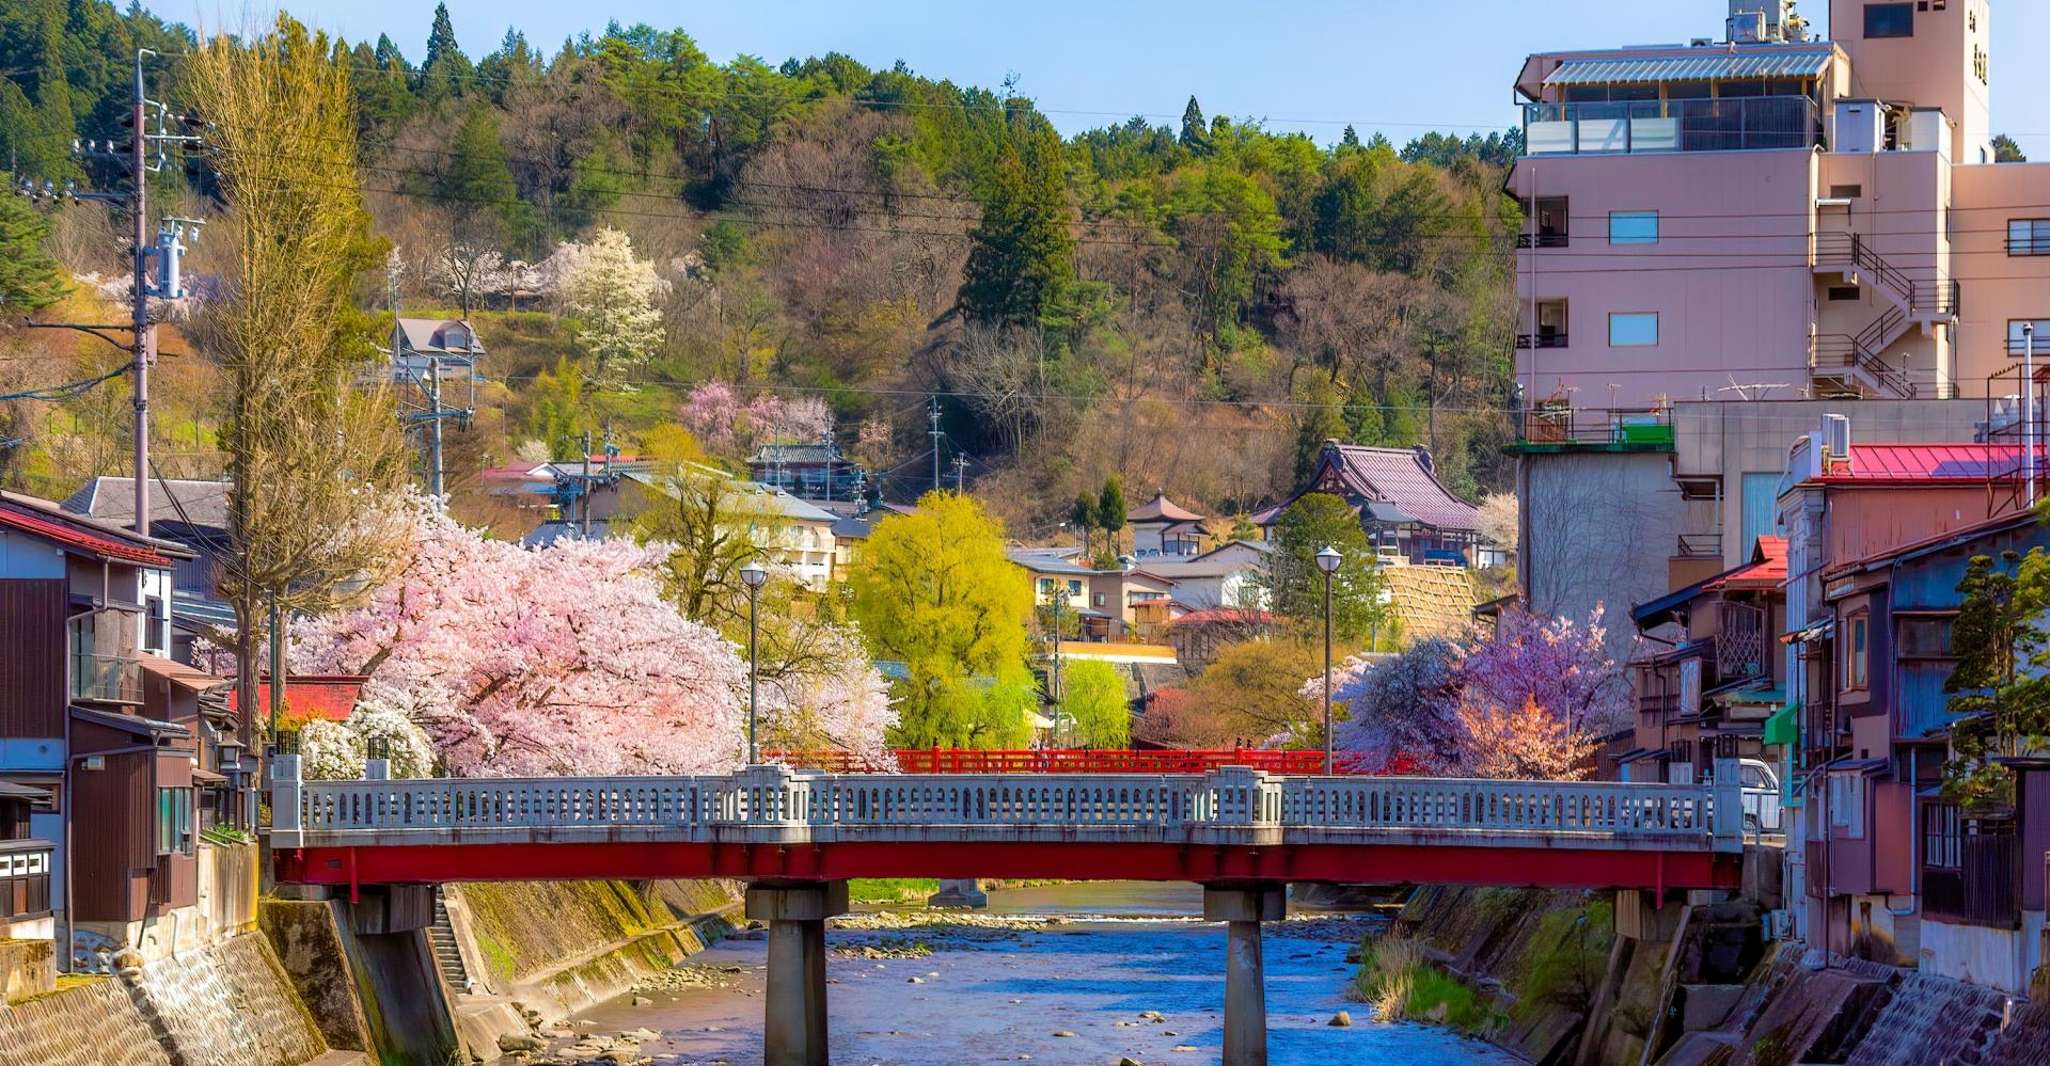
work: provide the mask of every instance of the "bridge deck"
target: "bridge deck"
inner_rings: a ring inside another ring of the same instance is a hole
[[[1698,785],[1449,779],[1275,776],[1235,766],[1199,775],[928,775],[828,774],[760,766],[732,776],[301,782],[294,757],[284,756],[274,785],[272,842],[282,880],[340,884],[548,878],[723,876],[796,879],[889,876],[1120,878],[1219,881],[1235,879],[1572,885],[1591,887],[1721,887],[1731,882],[1742,845],[1738,798]]]

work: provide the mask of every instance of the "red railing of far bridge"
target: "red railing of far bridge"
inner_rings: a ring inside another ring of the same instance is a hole
[[[1322,772],[1322,751],[1248,748],[1148,750],[1132,749],[1014,749],[1004,750],[923,748],[894,750],[897,771],[909,774],[1094,774],[1117,773],[1146,774],[1203,774],[1225,766],[1242,766],[1282,775],[1314,775]],[[841,751],[768,751],[768,759],[795,767],[839,773],[883,772],[889,769],[860,754]],[[1365,773],[1356,758],[1341,752],[1334,767],[1339,774]]]

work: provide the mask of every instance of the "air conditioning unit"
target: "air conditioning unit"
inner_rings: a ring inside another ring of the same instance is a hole
[[[1850,420],[1847,416],[1839,414],[1825,414],[1822,419],[1823,443],[1826,458],[1825,463],[1829,460],[1848,460],[1850,456],[1851,438]]]

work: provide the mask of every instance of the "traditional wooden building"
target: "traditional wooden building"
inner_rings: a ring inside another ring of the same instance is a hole
[[[1424,448],[1378,448],[1325,441],[1316,466],[1304,484],[1279,505],[1253,516],[1269,540],[1285,508],[1306,494],[1320,492],[1339,496],[1357,511],[1363,528],[1382,562],[1479,566],[1492,562],[1497,552],[1478,535],[1477,506],[1453,494],[1436,476],[1430,452]]]

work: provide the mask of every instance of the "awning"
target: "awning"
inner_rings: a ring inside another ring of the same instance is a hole
[[[228,779],[224,775],[195,767],[190,771],[191,779],[197,784],[205,785],[225,783]]]
[[[1834,57],[1833,49],[1769,47],[1755,50],[1733,51],[1706,49],[1700,55],[1570,59],[1562,63],[1544,79],[1544,86],[1608,85],[1717,80],[1813,78],[1821,76]]]
[[[1365,506],[1368,519],[1377,523],[1393,525],[1417,524],[1417,520],[1406,512],[1398,505],[1390,501],[1368,501]]]
[[[1810,624],[1802,628],[1788,632],[1781,637],[1782,643],[1810,643],[1829,638],[1833,633],[1834,619],[1823,619]]]
[[[52,797],[48,789],[34,787],[0,779],[0,799],[23,799],[33,801],[47,801]]]
[[[1621,765],[1664,756],[1668,753],[1668,749],[1662,748],[1635,748],[1617,757],[1616,762]]]
[[[1763,743],[1768,745],[1789,746],[1797,743],[1799,735],[1799,716],[1801,705],[1799,701],[1789,701],[1763,723]]]

